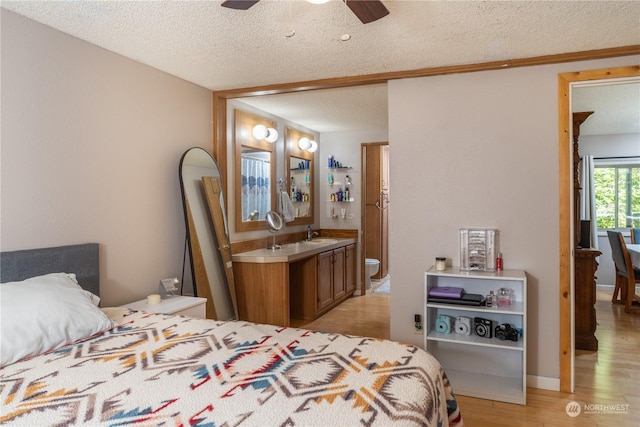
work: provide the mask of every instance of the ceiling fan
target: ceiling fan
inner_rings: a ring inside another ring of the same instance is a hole
[[[388,10],[380,0],[343,0],[355,15],[365,24],[378,20],[389,14]],[[234,9],[247,10],[260,0],[223,0],[221,6]]]

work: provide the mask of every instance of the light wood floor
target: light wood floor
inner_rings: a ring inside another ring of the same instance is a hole
[[[610,291],[597,291],[597,307],[599,352],[577,351],[575,366],[576,393],[572,394],[528,388],[526,406],[491,401],[463,396],[457,396],[466,427],[562,426],[589,427],[615,427],[640,426],[640,314],[625,314],[622,305],[612,305],[610,301],[611,295]],[[389,322],[389,295],[372,295],[351,298],[312,323],[292,319],[292,326],[310,329],[376,337],[388,339],[390,335]],[[576,417],[568,417],[565,406],[572,401],[579,402],[582,412]],[[616,405],[622,413],[613,415],[604,405]],[[585,413],[585,405],[589,405],[592,413]],[[599,409],[607,413],[594,413]]]

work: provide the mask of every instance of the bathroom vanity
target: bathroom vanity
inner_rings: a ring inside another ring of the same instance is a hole
[[[358,241],[354,238],[317,238],[312,240],[285,244],[279,249],[260,249],[234,254],[232,259],[236,285],[236,291],[240,320],[278,325],[289,326],[291,317],[312,320],[339,304],[351,295],[356,290],[357,266],[356,245]]]

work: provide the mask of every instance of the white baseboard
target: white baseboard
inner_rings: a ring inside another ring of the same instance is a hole
[[[527,387],[549,390],[554,391],[560,391],[560,378],[540,377],[542,376],[527,375]]]

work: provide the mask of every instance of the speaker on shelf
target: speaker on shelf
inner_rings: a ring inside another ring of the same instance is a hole
[[[579,246],[582,248],[591,248],[591,220],[581,220],[580,225],[580,235]]]

